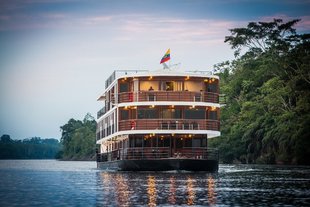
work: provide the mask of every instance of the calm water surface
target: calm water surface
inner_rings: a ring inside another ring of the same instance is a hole
[[[291,167],[244,165],[221,165],[218,173],[188,173],[167,172],[163,173],[155,172],[107,172],[96,170],[96,162],[69,162],[50,160],[1,160],[0,165],[0,206],[128,206],[310,206],[310,167]]]

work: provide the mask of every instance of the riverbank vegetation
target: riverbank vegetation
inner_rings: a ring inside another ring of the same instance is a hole
[[[221,111],[221,137],[210,140],[209,147],[219,147],[222,163],[246,163],[310,164],[310,116],[310,34],[297,34],[294,28],[299,20],[284,22],[278,18],[271,22],[250,22],[246,28],[239,28],[231,29],[231,36],[227,36],[225,40],[235,51],[235,60],[221,63],[215,66],[216,70],[221,79],[221,93],[226,94],[227,104]]]
[[[61,139],[61,143],[63,147],[61,152],[59,154],[59,158],[63,160],[95,160],[96,138],[95,134],[96,130],[96,122],[93,117],[88,113],[81,122],[81,120],[76,120],[72,118],[64,125],[60,127],[62,134]]]
[[[20,140],[14,140],[8,135],[2,135],[0,141],[0,159],[54,159],[55,157],[58,153],[61,147],[61,146],[58,140],[53,138],[43,139],[39,137],[33,137],[28,139]]]

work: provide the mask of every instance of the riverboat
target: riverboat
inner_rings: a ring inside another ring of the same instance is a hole
[[[173,170],[182,171],[209,171],[213,172],[218,170],[218,150],[208,148],[208,139],[220,136],[220,108],[219,77],[207,71],[186,71],[182,72],[176,69],[166,68],[154,71],[138,70],[116,70],[105,82],[105,90],[97,100],[103,102],[103,107],[97,114],[96,142],[100,147],[97,151],[97,167],[101,169],[123,171],[169,171]]]

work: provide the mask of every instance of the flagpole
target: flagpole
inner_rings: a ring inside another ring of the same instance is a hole
[[[162,68],[165,69],[169,69],[169,67],[166,63],[162,63],[164,67]]]

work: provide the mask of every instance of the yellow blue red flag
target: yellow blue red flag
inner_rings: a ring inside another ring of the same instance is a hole
[[[162,58],[160,62],[160,64],[161,64],[169,60],[170,60],[170,49],[168,49],[164,56]]]

